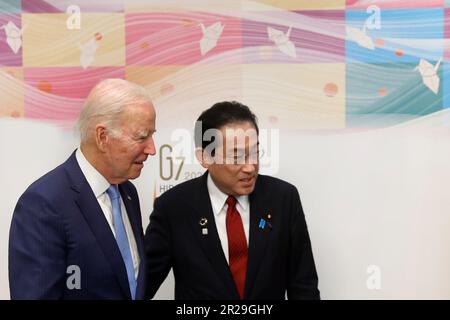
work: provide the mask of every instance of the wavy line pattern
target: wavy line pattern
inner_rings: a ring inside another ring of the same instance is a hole
[[[20,116],[59,123],[73,123],[84,99],[93,85],[102,78],[121,76],[149,88],[159,109],[160,119],[169,119],[200,110],[220,99],[239,99],[251,105],[266,124],[297,129],[334,129],[389,126],[437,112],[450,105],[450,72],[448,68],[449,51],[450,9],[445,8],[447,1],[438,0],[418,1],[349,1],[323,0],[312,3],[283,1],[233,1],[217,4],[201,0],[110,1],[106,2],[78,1],[81,11],[81,29],[67,29],[65,12],[71,1],[15,1],[0,5],[0,56],[0,95],[6,97],[0,107],[0,116]],[[22,42],[16,54],[5,27],[10,21],[23,31],[17,39]],[[365,11],[370,6],[379,6],[379,28],[369,23],[375,19],[374,11]],[[432,85],[425,77],[434,77]],[[349,28],[354,32],[350,37]]]

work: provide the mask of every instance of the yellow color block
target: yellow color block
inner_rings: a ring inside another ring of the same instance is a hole
[[[266,10],[270,11],[272,9],[301,10],[328,10],[345,9],[345,0],[258,0],[254,1],[243,1],[243,10]]]
[[[217,0],[191,0],[187,1],[179,0],[153,0],[151,1],[125,1],[125,12],[129,13],[144,12],[183,12],[196,11],[216,13],[231,13],[241,9],[242,0],[229,0],[225,1]]]
[[[244,65],[243,70],[243,94],[244,102],[256,110],[262,123],[276,121],[278,127],[296,129],[337,129],[344,128],[346,116],[345,111],[345,64],[279,64],[277,65]]]
[[[0,104],[0,117],[22,117],[24,113],[24,102],[23,73],[21,68],[15,68],[0,68],[0,96],[2,100]]]
[[[67,27],[66,22],[70,16],[66,14],[22,14],[22,25],[26,28],[23,35],[23,62],[24,66],[42,67],[55,66],[63,67],[68,66],[82,66],[82,52],[81,47],[89,43],[94,43],[98,47],[95,51],[94,58],[87,66],[125,66],[125,40],[124,17],[122,13],[83,13],[81,16],[81,28],[72,30]]]
[[[136,83],[149,89],[152,97],[155,99],[171,94],[178,88],[178,80],[172,76],[186,67],[182,66],[168,65],[170,66],[128,66],[126,69],[126,79],[132,82]]]
[[[150,86],[154,84],[159,81],[164,82],[170,75],[175,73],[186,67],[185,66],[167,65],[169,66],[128,66],[126,69],[126,79],[130,81],[146,87]]]

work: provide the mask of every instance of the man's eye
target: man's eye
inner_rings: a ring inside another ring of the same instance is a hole
[[[147,136],[142,136],[137,139],[140,141],[144,141],[149,137]]]

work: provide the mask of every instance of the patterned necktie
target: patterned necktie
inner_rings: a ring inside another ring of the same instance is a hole
[[[117,243],[126,267],[127,274],[131,295],[133,300],[135,300],[136,290],[136,285],[133,261],[127,235],[123,221],[122,217],[120,199],[120,194],[117,185],[111,185],[106,191],[111,200],[113,216],[115,234]]]
[[[236,198],[232,196],[229,196],[226,201],[227,205],[228,205],[226,217],[226,224],[228,240],[229,262],[229,266],[237,289],[241,299],[244,297],[244,290],[247,266],[248,250],[246,238],[241,217],[236,208]]]

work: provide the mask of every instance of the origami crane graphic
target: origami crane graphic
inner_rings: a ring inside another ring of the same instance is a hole
[[[422,77],[423,82],[433,93],[438,94],[440,82],[440,78],[437,74],[438,69],[442,60],[442,58],[436,63],[435,67],[429,62],[423,59],[420,59],[420,61],[418,65],[414,70],[418,70],[420,73]]]
[[[357,28],[350,27],[346,27],[346,31],[347,37],[350,41],[356,42],[358,45],[367,49],[374,50],[375,46],[373,41],[371,37],[366,34],[366,26],[364,26],[363,30],[361,30]]]
[[[96,51],[98,47],[97,41],[96,41],[95,37],[82,45],[80,45],[81,54],[80,59],[80,63],[84,70],[85,69],[91,65],[94,60]]]
[[[203,33],[203,37],[200,41],[200,47],[201,55],[204,55],[215,47],[216,47],[218,39],[219,39],[222,33],[225,26],[220,22],[217,22],[205,28],[205,27],[201,22],[199,25],[201,28]]]
[[[285,54],[293,58],[296,58],[296,48],[293,42],[289,40],[291,30],[290,26],[288,30],[285,35],[282,31],[269,27],[267,27],[267,31],[269,39],[273,41],[279,50]]]
[[[17,54],[22,44],[22,40],[21,37],[25,27],[22,30],[17,27],[13,22],[9,21],[6,25],[1,26],[0,29],[4,29],[5,30],[6,38],[7,36],[6,41],[9,46],[15,54]]]
[[[375,45],[371,37],[367,35],[366,31],[368,26],[371,21],[371,17],[368,17],[365,22],[362,30],[352,27],[346,27],[346,31],[347,37],[350,41],[354,41],[355,42],[360,46],[367,49],[373,50],[375,49]]]

